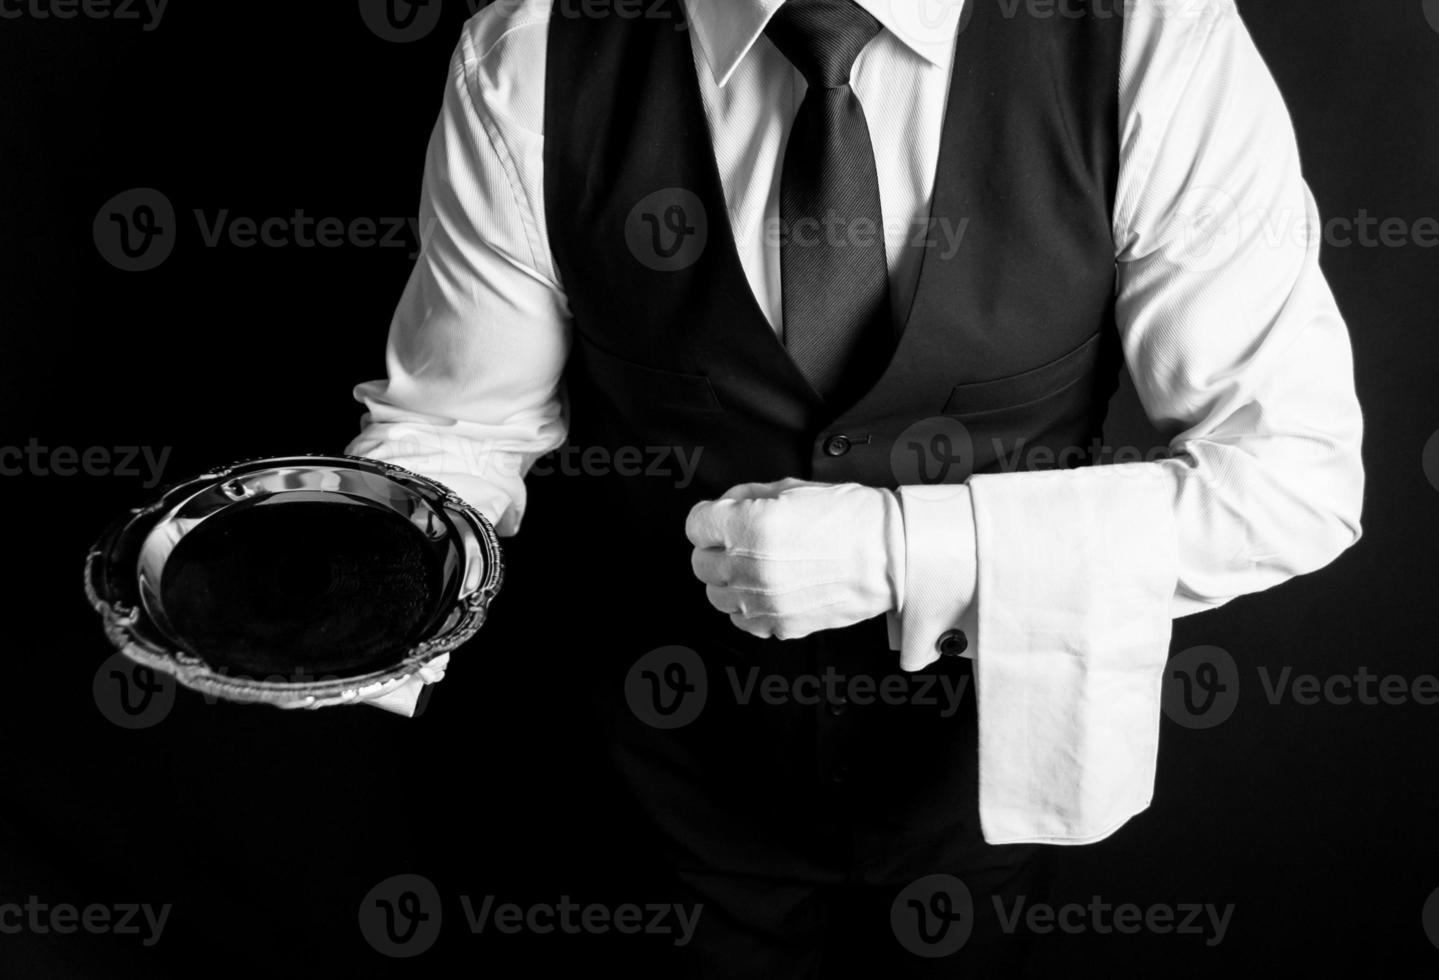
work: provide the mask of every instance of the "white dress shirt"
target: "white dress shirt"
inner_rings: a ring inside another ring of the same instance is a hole
[[[1360,536],[1362,428],[1346,330],[1318,266],[1319,219],[1301,172],[1288,113],[1231,0],[1138,0],[1127,5],[1119,89],[1121,164],[1113,219],[1118,320],[1126,361],[1148,416],[1171,439],[1169,459],[1076,469],[973,476],[966,487],[901,487],[907,554],[905,595],[889,623],[901,666],[912,671],[935,660],[938,635],[960,626],[970,634],[979,709],[980,811],[988,842],[1084,843],[1104,838],[1151,801],[1160,716],[1159,695],[1172,618],[1208,609],[1325,565]],[[422,253],[391,325],[387,378],[355,389],[369,412],[349,451],[393,462],[445,482],[512,535],[525,517],[524,473],[567,437],[562,377],[572,326],[548,242],[543,193],[544,83],[549,0],[503,0],[470,19],[462,35],[428,154],[421,207]],[[696,68],[737,248],[750,286],[773,326],[781,326],[780,258],[775,226],[785,140],[806,88],[804,80],[762,32],[780,0],[686,0]],[[885,27],[857,58],[852,78],[875,144],[894,305],[906,310],[919,276],[915,228],[928,220],[961,2],[859,0]]]

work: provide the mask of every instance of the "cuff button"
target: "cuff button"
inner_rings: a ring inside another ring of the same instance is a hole
[[[952,629],[943,633],[936,642],[936,648],[942,656],[951,657],[960,656],[968,649],[969,643],[967,636],[962,630]]]

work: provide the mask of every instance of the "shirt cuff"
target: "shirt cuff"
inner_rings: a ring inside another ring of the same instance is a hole
[[[904,517],[906,556],[905,592],[897,615],[890,618],[892,648],[897,626],[901,668],[912,672],[934,663],[941,655],[941,642],[948,637],[947,647],[954,648],[954,631],[961,631],[967,644],[961,655],[972,659],[977,619],[977,576],[974,513],[968,486],[962,485],[904,486],[898,490]]]
[[[439,431],[438,427],[403,422],[370,424],[346,447],[345,454],[393,464],[440,483],[483,514],[502,538],[517,534],[523,516],[527,497],[523,477],[541,453],[501,449],[498,443],[471,439]]]

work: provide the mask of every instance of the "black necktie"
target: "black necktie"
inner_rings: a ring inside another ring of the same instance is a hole
[[[881,30],[878,21],[850,0],[787,0],[770,21],[765,33],[806,79],[808,89],[791,130],[783,164],[780,204],[784,340],[792,358],[817,392],[832,402],[848,403],[858,398],[883,370],[894,347],[881,207],[874,153],[864,112],[848,81],[859,51]]]

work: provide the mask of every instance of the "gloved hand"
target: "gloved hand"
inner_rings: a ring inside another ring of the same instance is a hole
[[[904,526],[899,498],[892,491],[855,484],[824,484],[790,478],[773,483],[737,485],[716,501],[702,501],[691,510],[686,523],[686,536],[695,547],[691,565],[715,608],[728,614],[737,627],[758,637],[799,638],[821,630],[845,627],[902,607],[905,560]]]

